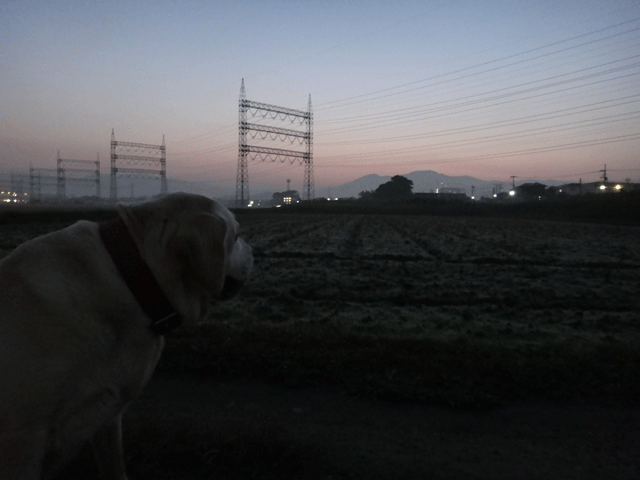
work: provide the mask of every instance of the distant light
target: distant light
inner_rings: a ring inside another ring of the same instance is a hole
[[[280,208],[282,206],[280,205],[276,205],[276,208]]]
[[[606,188],[606,186],[605,185],[601,185],[599,188],[601,189],[599,190],[605,190]]]
[[[622,185],[618,184],[613,188],[618,191],[622,189]]]
[[[475,196],[472,196],[471,199],[474,200],[475,200]]]
[[[515,195],[515,191],[513,190],[512,189],[509,193],[510,196],[514,196]]]
[[[496,198],[497,198],[497,194],[493,194],[493,197]]]
[[[333,199],[336,201],[338,201],[338,198]]]
[[[331,201],[331,198],[327,198],[327,201]]]

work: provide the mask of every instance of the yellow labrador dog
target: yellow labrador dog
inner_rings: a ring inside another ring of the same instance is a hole
[[[118,219],[98,224],[85,221],[25,243],[0,262],[0,480],[49,478],[75,455],[86,441],[92,442],[99,467],[105,480],[126,479],[121,443],[121,414],[130,402],[136,398],[150,378],[163,349],[165,333],[182,322],[193,323],[206,317],[210,302],[233,297],[249,275],[253,261],[251,249],[238,236],[238,225],[231,213],[219,203],[201,196],[185,194],[172,194],[138,206],[120,206]]]

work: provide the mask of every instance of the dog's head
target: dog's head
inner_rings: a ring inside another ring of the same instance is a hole
[[[182,193],[165,195],[157,200],[133,206],[119,206],[120,213],[142,256],[173,306],[187,323],[205,318],[210,302],[234,297],[250,275],[253,261],[252,250],[238,235],[238,224],[231,212],[218,202],[202,196]]]

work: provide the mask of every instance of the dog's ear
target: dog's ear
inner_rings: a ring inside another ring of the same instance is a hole
[[[203,291],[209,295],[217,296],[223,290],[228,261],[229,240],[229,226],[225,220],[216,214],[208,213],[198,213],[180,219],[176,231],[169,234],[166,244],[167,254],[177,259],[182,267],[181,272],[184,283],[197,291]]]

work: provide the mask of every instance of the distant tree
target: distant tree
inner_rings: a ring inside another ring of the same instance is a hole
[[[368,201],[373,199],[373,194],[375,194],[371,191],[361,191],[358,195],[359,199],[361,200]]]
[[[373,193],[373,195],[376,200],[388,202],[396,202],[409,199],[412,195],[413,182],[405,177],[403,176],[397,175],[392,177],[390,181],[379,186]]]

